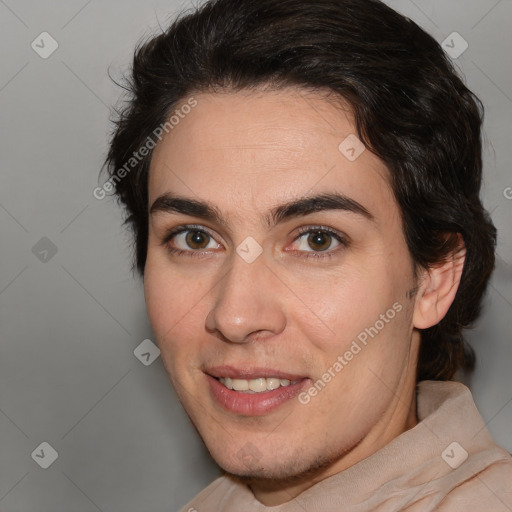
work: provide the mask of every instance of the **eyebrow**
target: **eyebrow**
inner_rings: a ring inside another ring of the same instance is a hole
[[[358,202],[342,194],[336,193],[330,193],[301,198],[278,206],[272,209],[265,219],[269,226],[276,225],[291,218],[303,216],[322,211],[339,210],[355,214],[375,222],[374,216],[362,205]],[[153,203],[149,211],[150,215],[158,213],[174,213],[197,217],[223,225],[228,224],[217,208],[208,203],[188,198],[176,196],[167,193],[158,197]]]
[[[308,215],[316,212],[332,210],[340,210],[361,216],[373,222],[375,221],[374,216],[362,205],[358,202],[342,194],[336,193],[324,194],[315,196],[302,198],[274,208],[266,221],[270,224],[277,224],[290,218]]]

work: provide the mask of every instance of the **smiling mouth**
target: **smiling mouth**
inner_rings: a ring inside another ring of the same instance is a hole
[[[281,379],[277,377],[261,377],[250,379],[241,379],[226,377],[214,377],[228,389],[239,392],[248,394],[261,393],[275,390],[281,387],[286,387],[298,383],[301,379],[293,381],[286,379]]]
[[[295,374],[288,373],[275,369],[259,367],[250,367],[246,365],[240,364],[236,366],[227,365],[207,368],[204,372],[208,383],[211,395],[215,403],[231,413],[244,416],[259,416],[267,414],[297,396],[310,380],[306,377]]]

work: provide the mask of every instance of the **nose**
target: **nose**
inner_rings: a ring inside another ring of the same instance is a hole
[[[206,319],[206,328],[208,332],[217,333],[224,340],[233,343],[245,343],[251,341],[257,335],[267,337],[281,333],[286,325],[286,316],[281,303],[278,287],[278,280],[266,264],[262,255],[253,263],[248,263],[234,253],[229,263],[229,268],[216,288],[213,303]]]

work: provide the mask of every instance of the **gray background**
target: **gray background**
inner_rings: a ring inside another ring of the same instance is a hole
[[[146,318],[141,283],[130,274],[130,239],[121,226],[122,214],[111,199],[97,200],[92,194],[107,147],[110,108],[121,92],[107,77],[108,67],[115,78],[128,68],[136,41],[153,32],[189,2],[133,0],[0,1],[0,49],[1,161],[0,214],[2,253],[0,270],[1,344],[0,371],[0,509],[4,512],[89,512],[174,511],[183,505],[218,473],[177,402],[159,358],[146,367],[133,354],[134,349],[153,334]],[[470,87],[481,97],[486,108],[484,199],[500,234],[497,267],[485,304],[485,313],[470,336],[479,358],[478,369],[467,383],[471,385],[478,407],[497,442],[512,452],[512,228],[511,120],[512,112],[511,39],[512,0],[388,0],[388,4],[414,19],[440,42],[456,30],[470,45],[456,60]],[[30,46],[43,30],[49,32],[60,46],[51,56],[44,60]],[[48,469],[42,469],[30,455],[44,441],[58,451],[58,457]],[[455,51],[461,43],[454,40]]]

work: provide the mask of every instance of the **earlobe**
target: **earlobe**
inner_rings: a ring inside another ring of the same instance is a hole
[[[434,326],[443,319],[454,300],[461,278],[465,260],[466,250],[461,234],[457,234],[458,240],[458,246],[442,263],[425,270],[418,288],[414,309],[413,322],[413,326],[418,329],[425,329]]]

